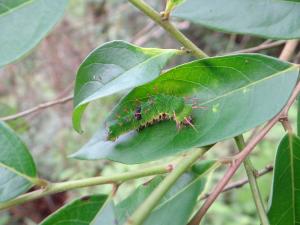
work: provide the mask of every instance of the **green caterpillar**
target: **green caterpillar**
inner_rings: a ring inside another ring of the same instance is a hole
[[[180,97],[162,94],[159,94],[149,98],[148,101],[144,102],[137,106],[135,110],[128,111],[125,116],[120,116],[113,121],[110,125],[108,129],[108,135],[107,140],[113,141],[117,139],[120,135],[124,134],[132,130],[141,130],[150,125],[166,120],[174,120],[176,123],[178,129],[186,125],[190,125],[196,130],[192,123],[192,119],[191,114],[194,107],[192,104],[187,104],[182,96]]]

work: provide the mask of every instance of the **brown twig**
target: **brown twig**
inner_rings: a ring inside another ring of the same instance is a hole
[[[249,182],[248,178],[245,178],[238,181],[232,183],[226,186],[222,191],[222,193],[229,191],[233,189],[240,188],[244,186],[245,184],[249,183]],[[260,177],[273,171],[273,166],[271,165],[269,165],[257,173],[256,177]],[[204,195],[199,199],[202,200],[207,199],[211,194],[212,193],[209,193]]]
[[[249,141],[255,136],[256,136],[260,129],[260,126],[258,126],[254,128],[251,133],[250,136],[249,136],[247,141],[246,142],[247,145]]]
[[[155,22],[154,21],[150,21],[149,23],[144,26],[144,28],[137,32],[133,37],[130,42],[135,44],[140,45],[139,43],[141,42],[140,39],[144,39],[144,36],[150,33],[156,26]],[[143,44],[143,41],[142,42]]]
[[[237,51],[231,52],[232,54],[243,53],[251,53],[267,49],[279,46],[284,44],[287,41],[281,40],[277,41],[276,41],[269,43],[265,43],[258,45],[258,46],[245,49],[242,49]]]
[[[296,48],[298,44],[298,40],[289,40],[291,41],[287,41],[284,48],[283,49],[279,57],[279,59],[287,61],[290,60],[290,59],[294,53]]]
[[[291,125],[287,116],[284,116],[280,118],[279,121],[279,123],[280,121],[285,131],[291,134],[292,132],[293,134],[293,129]]]
[[[16,114],[4,117],[0,117],[0,121],[3,121],[14,120],[20,117],[23,117],[38,111],[51,107],[55,105],[62,104],[66,103],[72,100],[73,98],[73,96],[71,95],[69,96],[55,100],[54,100],[40,104],[34,107],[23,111]]]
[[[293,55],[298,44],[298,40],[291,40],[287,42],[281,53],[279,57],[279,59],[287,61],[291,59]],[[282,116],[280,119],[280,121],[283,127],[288,133],[292,133],[293,132],[292,127],[289,121],[288,116],[288,110],[287,110],[285,111],[284,111]]]
[[[288,102],[282,111],[279,113],[265,125],[255,137],[249,141],[249,142],[242,152],[233,157],[236,158],[223,177],[215,187],[213,191],[200,209],[191,220],[188,225],[198,225],[207,211],[228,183],[231,178],[235,173],[241,164],[244,160],[252,151],[256,146],[280,119],[285,112],[288,111],[298,95],[300,91],[300,82],[298,82]]]

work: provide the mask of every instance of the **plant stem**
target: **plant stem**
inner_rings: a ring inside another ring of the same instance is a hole
[[[278,40],[280,41],[276,41],[269,43],[261,44],[257,46],[245,49],[238,50],[233,52],[230,52],[230,54],[247,53],[251,53],[267,49],[275,47],[282,45],[287,42],[284,40]]]
[[[46,188],[27,193],[9,201],[0,204],[0,210],[6,209],[16,205],[19,205],[24,203],[30,201],[49,195],[65,191],[81,188],[104,184],[119,184],[124,182],[128,180],[135,179],[148,176],[163,174],[170,172],[174,166],[171,164],[169,165],[163,165],[150,168],[147,168],[143,170],[133,171],[107,177],[102,176],[98,177],[87,178],[73,181],[62,182],[58,183],[49,183]]]
[[[256,180],[256,176],[257,172],[253,166],[253,165],[249,157],[250,156],[246,157],[243,163],[246,171],[249,182],[249,183],[251,190],[253,199],[255,203],[259,218],[262,225],[270,225],[264,206],[260,191]],[[246,145],[244,140],[243,135],[240,135],[234,138],[239,151],[242,151],[245,147]]]
[[[157,12],[150,6],[142,0],[129,0],[129,2],[130,2],[149,17],[159,25],[165,29],[169,34],[179,42],[189,51],[196,57],[202,59],[200,58],[204,58],[209,57],[192,42],[181,32],[168,20],[163,20],[161,15]]]
[[[132,215],[127,221],[124,225],[141,225],[161,199],[166,193],[174,184],[180,176],[206,152],[210,147],[206,147],[206,148],[197,149],[193,150],[182,160],[181,161],[175,169],[163,180],[159,185],[148,197],[144,202]]]

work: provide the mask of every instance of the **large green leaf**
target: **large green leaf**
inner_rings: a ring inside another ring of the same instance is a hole
[[[34,162],[32,157],[29,152],[27,148],[17,135],[7,126],[3,123],[0,122],[0,202],[3,202],[15,197],[20,194],[23,193],[33,186],[33,182],[36,178],[36,170]]]
[[[64,9],[68,1],[66,0],[0,0],[0,25],[1,29],[0,42],[0,67],[13,61],[19,58],[40,42],[40,41],[63,15]]]
[[[182,65],[170,70],[152,82],[134,89],[117,105],[109,119],[114,119],[117,114],[124,115],[128,109],[135,109],[137,100],[142,101],[148,100],[149,96],[158,93],[195,97],[197,105],[208,107],[204,109],[194,109],[192,115],[194,124],[198,132],[194,131],[190,126],[177,131],[173,121],[162,122],[146,128],[139,132],[134,131],[120,137],[114,142],[106,141],[107,132],[101,129],[85,146],[72,156],[79,159],[97,159],[104,158],[125,163],[139,163],[156,159],[177,153],[196,146],[205,146],[240,134],[268,120],[280,111],[286,102],[297,80],[298,68],[291,64],[258,54],[243,54],[203,59]]]
[[[256,35],[274,39],[292,39],[300,37],[300,6],[299,1],[267,0],[187,0],[187,1],[174,10],[173,16],[188,20],[198,24],[222,31]]]
[[[73,126],[77,131],[81,131],[80,124],[82,115],[88,103],[94,100],[107,96],[141,85],[150,81],[157,77],[160,73],[162,69],[168,61],[178,51],[174,49],[165,49],[141,48],[123,41],[113,41],[104,44],[93,51],[84,61],[80,66],[77,74],[75,90],[73,120]]]
[[[40,225],[52,225],[56,224],[63,225],[89,225],[100,209],[104,207],[108,197],[107,195],[93,195],[78,199],[68,204],[57,211],[45,219]],[[108,223],[104,225],[109,225]]]
[[[300,138],[292,135],[290,137],[286,135],[281,142],[278,148],[276,156],[274,171],[272,190],[272,195],[270,199],[270,208],[268,214],[269,219],[271,225],[300,225],[300,158]]]

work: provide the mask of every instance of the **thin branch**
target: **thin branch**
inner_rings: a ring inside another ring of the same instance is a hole
[[[246,142],[247,145],[249,141],[250,140],[256,135],[257,135],[258,131],[259,133],[260,127],[261,126],[258,126],[254,128],[251,133]]]
[[[298,44],[298,40],[291,40],[287,42],[286,43],[279,57],[279,59],[288,61],[289,60],[291,59],[296,49]],[[288,111],[285,111],[280,119],[280,121],[285,131],[286,131],[290,134],[293,133],[293,129],[292,126],[289,121],[288,116]]]
[[[152,30],[156,27],[154,22],[152,21],[151,21],[147,24],[139,31],[133,36],[130,42],[134,43],[138,45],[139,45],[140,39],[144,39],[145,37],[144,38],[145,34],[147,37],[150,32],[151,34],[151,30]],[[143,40],[142,43],[144,43]]]
[[[296,48],[298,44],[298,40],[289,40],[291,41],[287,41],[279,57],[279,59],[287,61],[290,60],[290,59],[294,53]]]
[[[127,172],[116,175],[108,176],[107,177],[103,176],[88,178],[78,180],[56,183],[50,183],[44,188],[31,192],[21,195],[18,197],[9,201],[0,204],[0,210],[4,210],[13,206],[18,205],[49,195],[65,191],[98,185],[109,184],[119,184],[129,180],[144,177],[155,175],[164,174],[172,171],[173,165],[169,164],[170,165],[164,165],[148,168],[142,170],[134,171]]]
[[[222,193],[227,192],[233,189],[241,188],[242,187],[246,184],[249,183],[249,179],[247,178],[245,178],[238,181],[232,183],[226,186],[222,191]],[[271,165],[269,165],[267,166],[256,174],[257,179],[258,178],[267,174],[273,171],[273,166]],[[202,200],[207,199],[211,194],[212,193],[209,193],[204,195],[199,199]]]
[[[19,117],[23,117],[28,115],[42,110],[59,104],[63,104],[68,102],[72,100],[73,98],[73,96],[69,95],[71,96],[69,96],[55,100],[49,101],[38,105],[34,107],[18,113],[13,115],[2,117],[0,117],[0,121],[6,121],[18,119]]]
[[[242,49],[237,51],[231,52],[232,54],[243,53],[251,53],[256,52],[267,49],[279,46],[284,44],[285,43],[287,42],[283,40],[278,40],[280,41],[276,41],[269,43],[265,43],[258,45],[258,46],[245,49]]]
[[[288,102],[282,111],[279,113],[265,125],[255,137],[249,141],[249,142],[243,150],[243,151],[235,156],[236,160],[234,160],[232,165],[229,168],[223,177],[215,187],[211,194],[200,209],[192,219],[188,225],[198,225],[207,211],[223,190],[228,183],[231,178],[235,173],[245,159],[252,151],[256,146],[264,137],[279,120],[286,111],[288,111],[298,95],[300,91],[300,82],[298,82]]]
[[[209,57],[200,49],[182,33],[168,20],[163,20],[162,16],[157,12],[150,6],[142,0],[129,0],[132,4],[144,13],[149,17],[155,22],[162,27],[174,38],[179,42],[189,51],[196,57],[199,58],[204,58]]]

